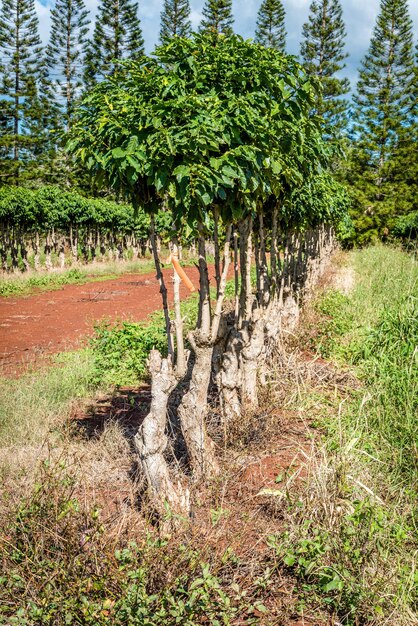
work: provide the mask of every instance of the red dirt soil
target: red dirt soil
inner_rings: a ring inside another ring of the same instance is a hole
[[[79,348],[93,332],[94,323],[102,319],[115,320],[143,321],[153,312],[161,308],[161,297],[159,291],[159,285],[154,272],[150,274],[126,274],[116,279],[79,285],[66,285],[58,290],[38,293],[27,296],[0,298],[0,370],[3,374],[14,375],[21,373],[25,366],[46,355]],[[172,270],[166,269],[164,275],[169,294],[169,303],[173,301]],[[196,267],[190,267],[185,270],[197,289],[198,286],[198,271]],[[189,292],[182,284],[181,291],[182,299],[188,296]],[[213,278],[213,268],[210,268],[210,278]]]

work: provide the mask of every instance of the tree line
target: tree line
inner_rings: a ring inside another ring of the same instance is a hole
[[[74,191],[46,185],[36,189],[14,186],[4,186],[0,188],[0,251],[1,269],[6,272],[61,268],[66,266],[105,260],[111,261],[134,260],[146,254],[150,248],[149,234],[150,218],[141,207],[134,209],[132,204],[117,202],[102,198],[87,198]],[[153,217],[158,248],[171,232],[171,220],[167,212],[160,211]]]
[[[395,218],[418,211],[418,60],[418,46],[414,49],[413,30],[407,0],[382,0],[368,51],[362,62],[353,102],[349,102],[350,84],[341,74],[347,57],[345,24],[340,0],[317,0],[311,3],[308,19],[304,25],[300,54],[302,62],[308,73],[319,78],[323,91],[316,97],[315,112],[323,117],[329,141],[338,141],[343,145],[346,155],[335,160],[334,167],[340,179],[349,186],[353,204],[352,212],[357,233],[351,235],[361,243],[377,237],[388,237],[394,230]],[[83,0],[57,0],[51,11],[51,29],[49,41],[44,50],[41,44],[34,0],[2,0],[0,15],[0,184],[29,185],[49,184],[70,185],[90,195],[96,192],[85,172],[73,164],[63,149],[80,98],[96,84],[115,73],[122,60],[142,58],[144,52],[144,41],[137,3],[133,0],[100,0],[91,36],[91,19]],[[254,28],[256,43],[282,51],[286,50],[285,8],[280,0],[262,0]],[[191,37],[190,0],[165,0],[161,18],[160,43],[167,43],[174,37]],[[206,0],[199,30],[231,35],[235,26],[231,0]]]

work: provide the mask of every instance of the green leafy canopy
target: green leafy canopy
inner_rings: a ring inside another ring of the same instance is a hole
[[[319,172],[328,157],[321,136],[320,120],[311,114],[317,87],[316,81],[308,78],[296,60],[277,51],[244,40],[238,36],[226,37],[200,34],[190,39],[176,38],[156,51],[155,57],[125,63],[115,75],[102,83],[84,101],[73,128],[69,148],[90,170],[95,177],[107,182],[135,203],[144,205],[152,212],[163,202],[169,207],[178,223],[183,219],[191,226],[197,220],[207,223],[212,205],[219,206],[224,221],[238,220],[272,195],[280,197]]]

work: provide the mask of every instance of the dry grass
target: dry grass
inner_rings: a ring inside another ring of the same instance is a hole
[[[273,516],[271,498],[260,493],[283,470],[296,478],[295,463],[298,448],[306,426],[301,420],[299,432],[295,427],[294,415],[270,410],[272,388],[264,389],[260,413],[232,426],[226,443],[219,451],[224,463],[222,478],[208,485],[192,485],[193,516],[165,544],[147,545],[158,540],[158,529],[150,524],[151,514],[145,500],[138,501],[138,474],[131,444],[135,426],[145,409],[141,393],[132,396],[125,392],[114,398],[103,397],[88,386],[89,368],[82,373],[79,362],[70,362],[70,375],[66,367],[48,372],[49,380],[60,382],[69,392],[46,394],[40,379],[34,374],[19,383],[26,387],[27,394],[16,395],[15,414],[25,418],[18,426],[9,420],[3,432],[3,445],[0,451],[4,499],[0,515],[3,527],[26,537],[27,560],[18,565],[5,559],[3,566],[24,576],[28,586],[26,600],[37,603],[44,597],[36,576],[33,580],[29,559],[39,564],[40,569],[51,556],[39,547],[50,541],[51,533],[60,537],[60,558],[63,563],[81,559],[93,579],[102,578],[103,571],[116,589],[126,584],[113,556],[115,551],[125,549],[133,539],[141,546],[141,558],[148,568],[147,589],[162,590],[184,575],[189,577],[189,584],[199,577],[198,567],[201,562],[209,563],[211,575],[219,580],[222,588],[247,621],[256,617],[259,624],[291,624],[297,615],[294,604],[298,586],[296,581],[276,567],[267,543],[268,537],[278,530],[278,509]],[[77,598],[76,577],[81,573],[67,564],[68,573],[56,570],[55,593],[60,594],[65,584]],[[64,514],[65,525],[60,518],[60,507],[65,507],[65,501],[77,502],[76,509]],[[79,540],[89,535],[89,552],[86,556]],[[73,398],[75,388],[80,396],[92,393],[91,401]],[[23,527],[19,517],[22,506],[29,516]],[[241,435],[233,447],[230,437],[240,430]],[[269,480],[257,470],[268,467]],[[274,446],[284,449],[273,459]],[[218,433],[218,441],[222,443],[223,431]],[[97,558],[102,565],[93,565]],[[33,428],[41,422],[43,428]],[[179,469],[173,464],[173,474]]]
[[[298,470],[303,480],[284,485],[281,491],[284,495],[276,507],[280,522],[287,530],[286,534],[278,533],[274,546],[280,562],[302,582],[310,603],[316,598],[328,606],[336,623],[353,624],[411,626],[417,622],[416,551],[416,529],[411,494],[413,487],[405,473],[401,483],[398,468],[388,466],[383,438],[379,439],[379,432],[370,432],[368,440],[363,437],[368,414],[377,407],[370,405],[372,396],[367,386],[357,380],[353,369],[309,354],[305,346],[314,344],[318,329],[323,329],[327,321],[314,304],[305,309],[299,334],[290,341],[290,352],[281,349],[276,355],[271,380],[271,387],[284,406],[299,412],[309,425],[319,426],[319,435],[313,439],[311,450],[302,451],[303,460]],[[374,276],[367,266],[364,273],[375,298],[380,293],[375,283],[380,278],[378,270]],[[338,275],[330,273],[324,287],[343,287]],[[408,288],[411,262],[402,258],[402,262],[409,270],[403,275],[404,283]],[[371,306],[361,285],[359,290],[363,309]],[[384,282],[392,279],[385,267]],[[384,257],[388,252],[379,249],[376,256]],[[382,294],[387,300],[387,291],[383,287]],[[394,490],[392,471],[397,485]],[[386,402],[386,412],[392,405]],[[375,256],[366,250],[372,260]],[[376,307],[382,305],[377,298]]]

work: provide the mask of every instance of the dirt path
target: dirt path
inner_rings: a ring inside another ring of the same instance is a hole
[[[161,306],[161,298],[159,292],[159,285],[154,273],[147,274],[128,274],[112,280],[80,285],[65,285],[61,289],[32,295],[13,298],[0,298],[0,371],[12,375],[22,370],[22,366],[32,363],[44,355],[60,352],[80,347],[92,333],[95,322],[101,319],[142,321]],[[169,293],[170,302],[172,302],[172,270],[166,269],[164,273]],[[198,286],[198,271],[196,267],[190,267],[186,271],[196,287]],[[189,292],[182,286],[181,292],[183,299]],[[213,284],[213,269],[209,268]]]

